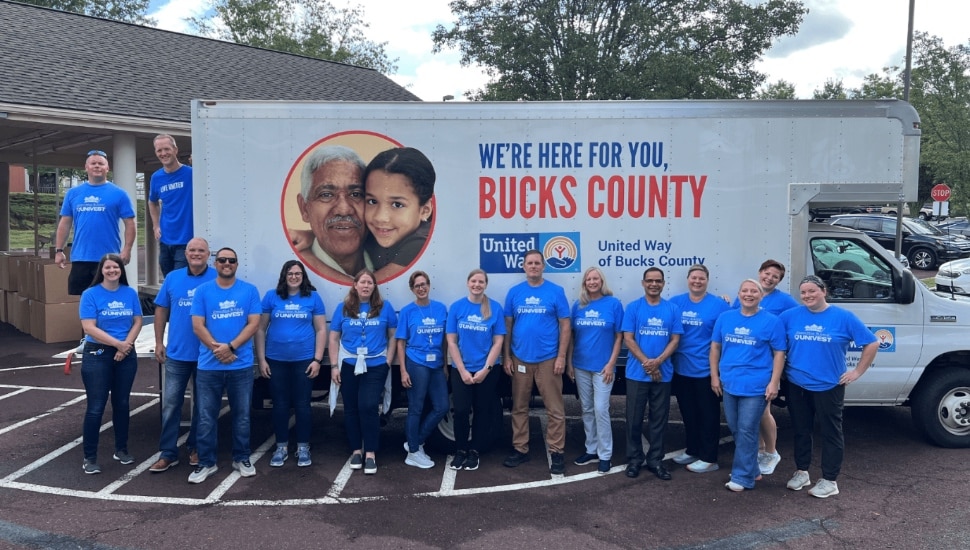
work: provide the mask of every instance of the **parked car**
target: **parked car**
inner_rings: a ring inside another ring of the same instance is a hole
[[[902,252],[909,260],[912,268],[924,270],[932,269],[943,261],[970,257],[970,240],[963,236],[947,235],[935,227],[921,220],[904,218],[902,232]],[[889,250],[895,250],[895,244],[897,221],[894,216],[875,214],[848,214],[830,217],[829,223],[862,231]]]
[[[943,233],[948,234],[970,236],[970,221],[966,218],[954,218],[938,224],[937,226]]]
[[[852,206],[836,205],[834,206],[816,206],[810,207],[810,216],[812,220],[821,221],[825,221],[834,216],[844,214],[875,213],[880,213],[880,205],[858,205]]]
[[[960,259],[944,263],[940,267],[935,279],[936,289],[940,291],[951,292],[958,294],[970,295],[970,259]]]

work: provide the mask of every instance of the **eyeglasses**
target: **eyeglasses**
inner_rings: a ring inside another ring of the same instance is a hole
[[[235,258],[222,257],[218,257],[215,261],[221,264],[229,263],[230,264],[236,264],[238,260]]]
[[[647,284],[664,284],[664,280],[660,279],[644,279],[643,282]]]
[[[92,150],[87,153],[87,157],[94,155],[102,156],[103,157],[107,159],[109,157],[108,156],[104,151],[100,150]]]
[[[428,288],[430,285],[427,283],[419,283],[412,286],[412,289],[419,289]]]

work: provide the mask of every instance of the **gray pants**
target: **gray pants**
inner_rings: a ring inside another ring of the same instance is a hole
[[[648,409],[648,432],[647,437],[649,448],[646,458],[646,464],[651,467],[659,466],[664,456],[664,435],[669,416],[671,386],[670,382],[640,382],[627,379],[626,398],[627,458],[629,463],[640,463],[644,461],[644,453],[642,443],[642,431],[645,409]]]

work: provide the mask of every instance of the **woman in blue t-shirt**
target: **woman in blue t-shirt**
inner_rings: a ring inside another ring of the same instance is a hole
[[[389,364],[393,363],[396,347],[391,345],[397,325],[397,315],[392,305],[381,298],[374,273],[365,269],[355,275],[353,284],[344,300],[335,310],[330,324],[329,353],[332,362],[331,381],[339,386],[344,406],[344,423],[351,450],[350,468],[354,470],[364,469],[364,474],[377,474],[376,452],[379,446],[380,412],[381,398],[389,379]]]
[[[467,277],[468,296],[453,303],[449,309],[446,331],[446,337],[453,368],[450,376],[454,409],[454,426],[456,453],[450,465],[451,470],[477,470],[479,466],[479,452],[487,443],[495,427],[488,424],[498,406],[496,388],[500,375],[494,371],[494,366],[498,363],[506,331],[502,306],[498,302],[487,297],[485,293],[488,283],[487,273],[480,269],[473,269]],[[472,412],[475,424],[473,431],[469,417]]]
[[[710,357],[711,387],[715,394],[722,396],[725,416],[735,440],[735,452],[730,481],[725,485],[729,490],[738,492],[754,488],[755,482],[761,475],[758,462],[758,436],[760,419],[766,405],[778,395],[781,376],[785,358],[785,337],[781,323],[776,316],[760,308],[763,291],[761,285],[753,279],[747,279],[741,283],[738,295],[741,308],[730,310],[720,315],[715,324],[712,336]]]
[[[309,280],[304,265],[296,260],[288,260],[282,267],[276,288],[267,292],[263,298],[260,322],[254,341],[257,361],[262,376],[269,379],[273,406],[273,423],[276,440],[276,449],[270,461],[270,467],[281,467],[288,458],[289,413],[291,406],[295,414],[295,428],[297,443],[296,459],[299,467],[311,466],[309,442],[311,432],[311,397],[314,380],[319,374],[327,339],[327,331],[325,307],[322,300]]]
[[[123,260],[118,254],[108,254],[100,259],[92,285],[82,293],[79,308],[81,324],[85,334],[81,372],[87,398],[87,406],[83,423],[83,443],[84,459],[82,467],[85,474],[100,474],[101,469],[97,461],[97,453],[101,421],[110,393],[115,439],[115,451],[112,458],[126,465],[135,462],[127,449],[129,426],[129,405],[130,393],[137,370],[137,356],[134,343],[142,326],[142,312],[137,292],[129,286]]]
[[[447,383],[445,372],[445,327],[447,320],[447,308],[442,302],[430,300],[430,278],[426,272],[416,271],[409,276],[409,286],[416,299],[401,309],[395,336],[402,384],[407,389],[408,409],[405,449],[408,453],[405,464],[425,469],[434,467],[434,463],[424,451],[423,444],[449,410]],[[432,411],[422,420],[426,398],[430,398]]]

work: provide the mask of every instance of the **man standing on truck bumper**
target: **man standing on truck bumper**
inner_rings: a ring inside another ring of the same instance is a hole
[[[672,477],[663,465],[665,428],[668,421],[673,370],[671,357],[676,350],[683,332],[680,307],[660,297],[665,283],[664,271],[652,266],[643,273],[642,285],[646,295],[626,305],[622,327],[624,342],[629,351],[626,369],[626,398],[627,452],[628,464],[625,475],[630,478],[637,478],[643,466],[661,480],[669,481]],[[642,441],[642,431],[645,407],[649,409],[648,426],[649,453],[644,457]]]
[[[512,377],[512,407],[513,451],[504,461],[505,467],[516,467],[529,460],[529,405],[533,383],[537,386],[547,412],[548,419],[546,440],[551,456],[550,473],[564,474],[565,417],[562,390],[562,375],[565,369],[565,360],[570,334],[570,308],[562,287],[543,279],[544,257],[539,250],[531,250],[525,253],[523,266],[527,280],[511,288],[507,295],[505,305],[507,336],[503,344],[504,366],[506,374]]]
[[[162,134],[155,137],[153,141],[156,156],[163,166],[151,175],[148,208],[154,227],[154,236],[159,242],[159,266],[164,277],[175,269],[183,268],[187,265],[185,252],[187,244],[193,237],[193,212],[192,167],[179,163],[177,146],[172,135]]]

